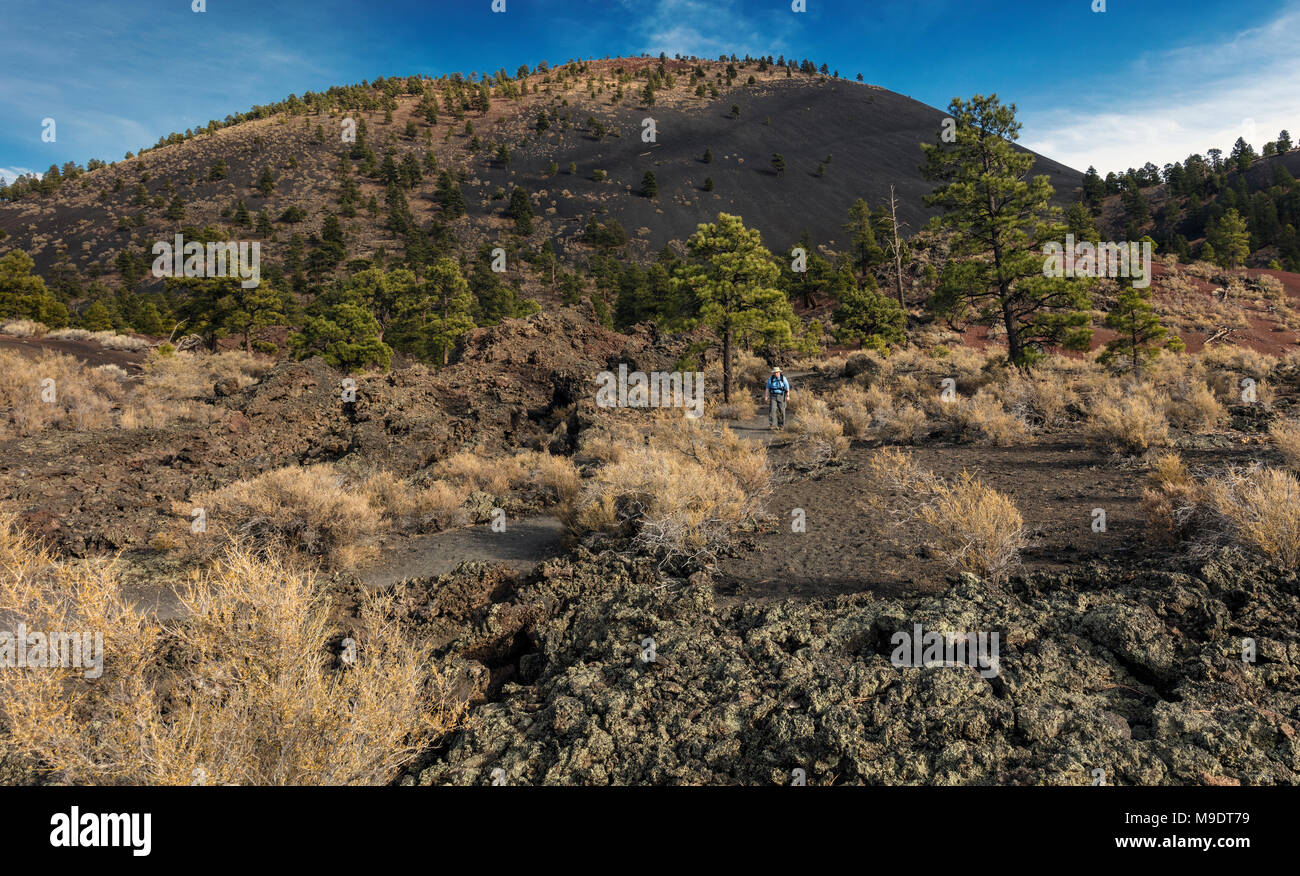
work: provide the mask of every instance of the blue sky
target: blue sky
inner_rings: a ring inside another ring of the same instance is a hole
[[[206,0],[207,12],[195,13],[187,0],[6,0],[0,21],[0,171],[3,175],[96,157],[112,161],[165,135],[296,93],[388,75],[516,68],[521,64],[659,51],[716,57],[720,53],[806,57],[941,108],[953,97],[992,92],[1019,106],[1023,144],[1080,169],[1120,170],[1151,160],[1161,164],[1246,136],[1258,148],[1285,127],[1300,135],[1300,0],[1106,0],[1106,12],[1092,12],[1093,0],[856,0],[806,0],[807,12],[792,13],[790,0],[506,0],[506,13],[492,13],[489,0]],[[56,142],[41,141],[42,119],[56,119]]]

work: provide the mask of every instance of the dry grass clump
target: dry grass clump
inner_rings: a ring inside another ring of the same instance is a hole
[[[144,363],[143,394],[158,400],[173,401],[212,398],[214,385],[219,381],[234,379],[241,389],[251,385],[274,364],[272,360],[242,351],[230,351],[214,354],[198,352],[180,352],[165,356],[154,351]]]
[[[46,336],[52,339],[57,339],[94,342],[106,348],[111,349],[132,352],[141,352],[152,347],[152,343],[145,339],[110,331],[103,331],[93,332],[85,329],[69,328],[51,332]]]
[[[211,398],[216,381],[234,376],[242,386],[252,384],[271,362],[238,351],[213,356],[189,354],[151,355],[140,378],[133,378],[117,365],[92,367],[67,354],[43,350],[34,360],[14,351],[0,350],[0,365],[7,377],[0,385],[0,434],[31,435],[48,428],[85,430],[161,428],[176,422],[207,423],[220,413],[198,400]]]
[[[908,503],[903,509],[884,508],[901,523],[917,532],[921,541],[934,549],[954,567],[989,580],[1000,580],[1019,563],[1019,552],[1028,543],[1023,520],[1012,500],[965,471],[955,480],[947,481],[918,466],[909,454],[893,449],[882,449],[872,459],[872,469],[884,485],[905,497]]]
[[[707,403],[705,412],[707,416],[717,420],[748,421],[760,416],[765,410],[763,406],[748,394],[737,391],[733,395],[732,402],[723,402],[721,395],[711,396]]]
[[[14,351],[0,350],[0,369],[6,378],[0,382],[0,434],[29,435],[51,427],[88,430],[110,428],[115,422],[114,412],[128,398],[129,390],[114,373],[89,368],[72,356],[43,350],[35,360]]]
[[[1222,545],[1236,545],[1289,568],[1300,564],[1300,482],[1292,472],[1256,464],[1245,467],[1232,467],[1218,475],[1195,478],[1180,461],[1159,460],[1153,475],[1154,486],[1144,489],[1142,504],[1151,530],[1169,540],[1188,542],[1193,554],[1203,554]]]
[[[1199,363],[1205,369],[1208,381],[1222,400],[1230,404],[1242,403],[1242,378],[1250,378],[1260,385],[1278,362],[1275,358],[1244,347],[1233,345],[1218,345],[1205,348],[1200,354]]]
[[[798,466],[815,467],[823,466],[844,453],[849,448],[849,441],[844,436],[844,427],[838,418],[834,415],[825,401],[805,392],[801,397],[797,415],[788,418],[788,427],[794,438],[791,449],[791,458]]]
[[[4,322],[0,327],[0,334],[4,334],[19,337],[41,337],[47,332],[47,328],[44,324],[28,319],[17,319]]]
[[[563,507],[562,516],[569,528],[576,533],[600,532],[632,538],[633,547],[659,558],[662,564],[684,565],[710,564],[738,529],[754,524],[772,482],[764,447],[740,439],[729,429],[714,422],[690,421],[675,417],[654,420],[647,435],[625,438],[622,449],[593,471],[578,493]]]
[[[1026,376],[1018,372],[1012,375],[1002,389],[1003,406],[1007,413],[1019,420],[1026,428],[1037,427],[1045,429],[1055,429],[1065,426],[1069,420],[1069,407],[1079,404],[1079,396],[1067,375],[1059,371],[1043,369]]]
[[[1288,419],[1277,419],[1270,425],[1269,435],[1275,446],[1281,454],[1286,465],[1293,470],[1300,471],[1300,419],[1292,418]]]
[[[1274,301],[1280,301],[1285,300],[1285,287],[1280,280],[1273,276],[1264,274],[1254,278],[1253,283],[1263,298]]]
[[[1003,405],[996,391],[986,387],[980,389],[972,398],[961,398],[949,403],[939,403],[941,413],[954,423],[964,439],[980,444],[1005,447],[1026,443],[1032,438],[1032,432],[1024,418],[1007,410]]]
[[[1228,418],[1227,410],[1203,379],[1187,378],[1178,381],[1169,387],[1165,411],[1170,423],[1177,428],[1192,432],[1200,432],[1215,429]]]
[[[878,385],[874,385],[865,392],[864,401],[871,413],[870,429],[880,440],[892,443],[913,444],[920,436],[928,421],[928,417],[924,410],[910,402],[896,397]]]
[[[467,451],[457,453],[438,462],[434,468],[435,476],[467,492],[483,491],[497,497],[504,497],[515,491],[529,487],[538,487],[549,491],[555,501],[566,501],[575,495],[580,485],[580,476],[572,460],[538,451],[522,451],[510,457],[491,457]]]
[[[0,678],[0,721],[5,745],[31,759],[56,782],[72,784],[172,784],[323,785],[388,783],[434,741],[457,727],[465,711],[431,658],[431,649],[399,621],[388,597],[363,596],[355,630],[335,630],[330,621],[330,606],[308,576],[276,560],[232,552],[180,593],[186,619],[164,626],[129,605],[115,564],[60,563],[17,530],[12,516],[0,517],[0,601],[8,621],[37,631],[86,632],[102,635],[101,676],[87,678],[85,664],[9,669]],[[339,633],[353,640],[346,657],[340,658]]]
[[[448,528],[465,520],[461,510],[469,493],[466,484],[439,479],[417,488],[388,472],[378,471],[365,476],[348,476],[333,465],[326,463],[312,466],[288,466],[205,493],[196,494],[185,503],[176,503],[172,510],[190,520],[194,508],[204,508],[209,533],[220,540],[231,539],[263,553],[289,551],[322,558],[331,565],[351,569],[375,557],[377,537],[394,528],[419,531]]]
[[[188,518],[195,507],[205,510],[208,534],[233,539],[263,552],[294,551],[323,558],[329,563],[347,568],[359,564],[374,554],[373,542],[386,527],[382,508],[377,507],[365,490],[349,486],[347,477],[329,463],[304,467],[295,465],[270,471],[251,479],[235,482],[217,490],[193,495],[188,502],[173,509]]]
[[[1122,390],[1109,385],[1094,397],[1088,406],[1088,420],[1085,431],[1089,441],[1115,452],[1141,452],[1167,443],[1169,425],[1164,412],[1166,398],[1148,385],[1134,384]]]
[[[831,413],[841,424],[844,435],[853,438],[866,438],[871,430],[872,421],[871,404],[868,392],[856,384],[846,383],[838,387],[825,397],[825,401]]]

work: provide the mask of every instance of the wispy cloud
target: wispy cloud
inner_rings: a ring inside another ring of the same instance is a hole
[[[11,183],[20,176],[25,174],[34,173],[31,169],[20,167],[0,167],[0,182],[7,184]]]
[[[738,0],[657,0],[649,4],[635,0],[619,0],[619,4],[628,14],[638,16],[633,29],[643,52],[716,57],[724,53],[756,56],[783,53],[788,45],[785,35],[802,27],[800,14],[791,12],[788,4],[777,3],[773,9],[747,13]]]
[[[1065,106],[1045,112],[1024,112],[1025,146],[1078,169],[1094,164],[1102,174],[1123,171],[1150,161],[1160,166],[1215,147],[1228,151],[1236,139],[1243,136],[1258,150],[1285,128],[1300,129],[1300,11],[1300,5],[1292,4],[1268,24],[1240,32],[1211,44],[1189,45],[1136,59],[1128,69],[1116,72],[1109,83],[1064,96]]]

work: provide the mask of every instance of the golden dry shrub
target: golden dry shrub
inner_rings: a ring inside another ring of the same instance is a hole
[[[4,322],[0,327],[0,334],[4,334],[19,337],[42,337],[47,331],[47,327],[42,323],[28,319],[15,319]]]
[[[1079,403],[1078,394],[1070,383],[1070,376],[1058,370],[1041,370],[1028,375],[1017,372],[1011,376],[1002,390],[1003,408],[1023,424],[1028,432],[1034,424],[1043,429],[1056,429],[1068,424],[1068,408]]]
[[[927,414],[918,406],[893,395],[877,383],[866,390],[865,402],[871,413],[870,432],[883,441],[908,444],[915,442],[929,421]]]
[[[0,426],[6,435],[31,435],[48,428],[91,430],[110,428],[114,425],[113,411],[128,397],[129,391],[117,373],[91,368],[70,355],[42,350],[36,358],[30,358],[16,351],[0,350],[0,366],[6,378],[0,382]]]
[[[212,398],[214,385],[218,382],[233,379],[241,389],[251,385],[273,364],[269,359],[241,351],[229,351],[213,354],[198,352],[178,352],[165,356],[154,349],[143,364],[142,395],[164,401],[177,401]]]
[[[710,563],[738,529],[752,525],[770,488],[771,474],[764,447],[737,437],[730,429],[708,421],[689,421],[679,416],[654,419],[647,433],[626,437],[621,452],[599,467],[583,483],[581,490],[563,507],[561,515],[570,530],[577,533],[601,532],[633,537],[633,545],[666,563]]]
[[[1236,542],[1284,566],[1293,568],[1300,564],[1300,482],[1293,473],[1282,469],[1254,465],[1246,468],[1232,468],[1220,476],[1207,480],[1203,485],[1206,503],[1222,518],[1227,521],[1230,535]]]
[[[1165,408],[1168,419],[1173,426],[1191,432],[1201,432],[1214,429],[1223,424],[1228,416],[1227,410],[1203,379],[1189,377],[1178,381],[1171,386]]]
[[[1139,452],[1167,444],[1169,425],[1164,412],[1166,398],[1150,386],[1135,384],[1121,389],[1110,384],[1094,396],[1087,407],[1088,417],[1085,432],[1089,442],[1115,452]]]
[[[534,487],[550,492],[555,501],[563,501],[571,497],[578,489],[580,477],[574,462],[569,458],[536,451],[522,451],[512,456],[492,457],[481,453],[462,451],[439,461],[433,468],[435,477],[468,493],[478,491],[486,492],[496,497],[506,497],[513,491]]]
[[[849,448],[849,440],[845,438],[843,425],[832,413],[825,401],[810,394],[806,394],[801,398],[799,410],[789,417],[787,426],[794,437],[790,451],[791,459],[798,465],[812,467],[822,466],[842,455]]]
[[[969,398],[959,398],[951,402],[939,402],[939,411],[955,424],[964,439],[980,444],[1004,447],[1026,443],[1032,439],[1031,429],[1023,418],[1007,410],[996,392],[986,386]]]
[[[1300,471],[1300,418],[1291,418],[1283,419],[1279,418],[1270,425],[1269,435],[1275,446],[1283,458],[1285,464],[1293,470]]]
[[[386,470],[381,470],[368,475],[358,485],[358,490],[365,495],[371,506],[386,519],[403,529],[415,529],[421,531],[445,529],[464,522],[462,507],[468,497],[468,492],[464,487],[437,480],[432,481],[417,487]]]
[[[1170,541],[1187,542],[1193,555],[1203,555],[1218,547],[1233,545],[1290,568],[1300,564],[1300,483],[1292,471],[1255,464],[1245,467],[1232,467],[1217,475],[1196,479],[1175,456],[1158,458],[1153,475],[1154,485],[1144,490],[1142,504],[1151,532]]]
[[[723,401],[720,395],[710,396],[706,404],[705,415],[716,420],[746,422],[762,415],[766,409],[747,392],[736,391],[732,395],[732,400],[728,402]]]
[[[204,509],[209,536],[230,538],[260,551],[289,550],[322,557],[334,564],[349,568],[367,560],[373,553],[373,541],[388,525],[382,509],[375,506],[365,489],[351,489],[346,476],[329,463],[303,467],[294,465],[267,472],[249,480],[238,481],[216,490],[197,494],[175,511],[188,517],[194,508]]]
[[[151,355],[138,379],[130,379],[124,370],[114,365],[92,367],[69,355],[43,350],[34,360],[13,351],[0,351],[0,365],[7,377],[0,384],[0,434],[31,435],[48,428],[87,430],[160,428],[179,421],[206,423],[219,413],[214,407],[195,400],[211,398],[215,382],[234,376],[242,387],[251,384],[269,364],[245,353],[223,353],[212,357],[199,354]]]
[[[883,484],[902,496],[907,504],[900,507],[886,507],[883,498],[877,502],[900,523],[906,526],[954,567],[992,581],[1000,580],[1019,564],[1019,553],[1028,542],[1023,519],[1011,498],[988,486],[965,470],[954,480],[948,481],[917,465],[908,453],[888,448],[877,452],[872,461],[872,470]]]
[[[74,784],[167,784],[318,785],[387,783],[434,742],[457,727],[465,709],[431,657],[431,648],[400,620],[387,596],[365,595],[354,626],[337,630],[330,621],[330,607],[311,577],[277,560],[232,552],[181,591],[182,619],[163,625],[128,604],[116,564],[59,562],[16,528],[12,515],[0,518],[0,598],[7,620],[31,630],[98,635],[102,647],[83,650],[83,663],[10,669],[0,676],[0,732],[5,746],[28,757],[55,782]]]
[[[737,354],[734,367],[733,376],[741,387],[751,389],[757,388],[761,390],[771,373],[771,367],[765,359],[743,350]]]
[[[537,486],[550,493],[555,501],[562,502],[567,501],[576,495],[581,485],[581,477],[572,459],[540,451],[522,451],[512,458],[515,473],[511,486],[528,485]]]
[[[856,384],[847,383],[838,387],[826,396],[825,400],[832,414],[841,424],[844,434],[851,438],[866,438],[871,429],[872,421],[871,410],[868,392]]]
[[[1180,455],[1175,452],[1165,452],[1154,456],[1151,468],[1151,485],[1143,488],[1140,504],[1146,523],[1148,537],[1159,543],[1175,543],[1185,539],[1200,526],[1205,513],[1200,503],[1199,488]]]

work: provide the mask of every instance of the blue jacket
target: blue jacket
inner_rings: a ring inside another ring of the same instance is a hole
[[[782,375],[778,377],[774,375],[768,378],[766,386],[766,391],[774,395],[783,394],[788,394],[790,387],[788,380]]]

